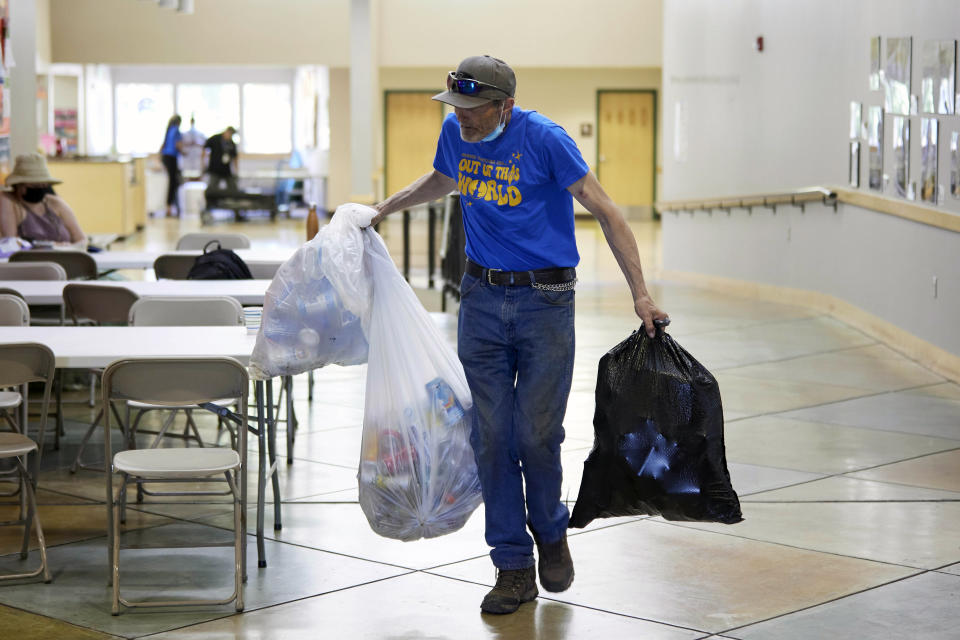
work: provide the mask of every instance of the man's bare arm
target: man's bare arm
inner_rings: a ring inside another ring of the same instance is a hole
[[[457,189],[457,184],[455,180],[437,171],[433,170],[374,206],[380,212],[372,219],[371,224],[377,224],[388,214],[416,205],[435,200]]]
[[[588,172],[585,176],[568,188],[570,192],[599,222],[605,237],[629,285],[633,297],[636,314],[642,319],[645,330],[652,338],[655,334],[654,320],[665,320],[668,315],[655,305],[646,288],[636,241],[620,210],[613,202],[592,173]]]

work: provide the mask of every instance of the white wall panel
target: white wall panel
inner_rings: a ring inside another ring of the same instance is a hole
[[[912,94],[920,94],[920,51],[924,39],[960,40],[960,3],[948,0],[844,0],[809,0],[788,2],[777,0],[671,0],[664,5],[663,107],[663,200],[769,193],[815,185],[843,185],[847,182],[849,103],[857,100],[866,106],[883,104],[883,93],[868,90],[869,38],[881,35],[884,56],[888,37],[913,36]],[[824,293],[849,303],[954,354],[960,355],[960,234],[843,204],[838,211],[810,204],[805,213],[789,207],[731,212],[664,214],[664,268]],[[949,132],[960,130],[960,115],[940,116],[940,183],[949,180]],[[912,116],[911,180],[919,180],[919,116]],[[884,173],[892,174],[890,115],[886,116]],[[960,201],[949,198],[937,208],[960,214]],[[755,51],[756,36],[764,37],[764,52]],[[867,165],[866,143],[862,140],[861,168]],[[896,201],[890,184],[882,195]],[[934,299],[932,277],[938,277],[938,293]]]

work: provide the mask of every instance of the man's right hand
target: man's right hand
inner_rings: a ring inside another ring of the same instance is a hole
[[[374,226],[378,224],[385,218],[387,214],[383,212],[374,204],[374,208],[378,210],[378,214],[371,219],[370,226]]]

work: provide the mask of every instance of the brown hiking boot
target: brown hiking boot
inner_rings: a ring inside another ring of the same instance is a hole
[[[535,533],[534,538],[537,544],[538,552],[538,568],[540,583],[548,592],[563,592],[572,584],[574,577],[574,569],[567,541],[566,535],[556,542],[544,544],[539,541]]]
[[[485,597],[481,605],[481,610],[486,613],[499,614],[513,613],[519,608],[520,604],[533,600],[538,594],[534,567],[532,566],[524,569],[514,570],[498,570],[496,585]]]

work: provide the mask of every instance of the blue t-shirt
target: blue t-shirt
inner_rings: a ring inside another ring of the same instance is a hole
[[[514,271],[577,266],[579,259],[575,238],[572,197],[567,188],[585,175],[589,170],[576,145],[563,128],[536,112],[513,107],[511,120],[501,136],[490,142],[469,143],[462,140],[455,114],[450,114],[444,121],[434,162],[437,171],[457,181],[466,236],[466,255],[472,261],[485,267]]]
[[[164,143],[161,150],[161,155],[174,156],[178,156],[179,152],[176,147],[176,143],[183,137],[178,127],[170,126],[167,130],[165,137]]]

